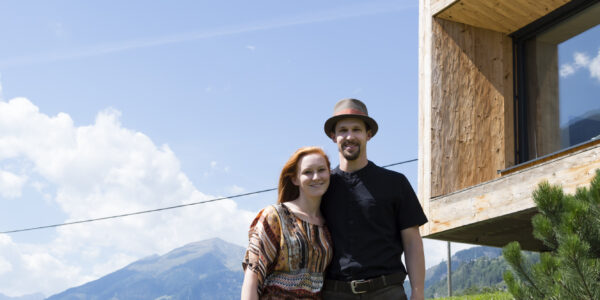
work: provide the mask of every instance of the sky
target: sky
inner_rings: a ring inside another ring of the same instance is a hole
[[[323,147],[337,166],[338,160],[335,144],[324,135],[323,125],[339,99],[351,97],[363,100],[379,126],[378,134],[368,144],[368,157],[377,164],[386,165],[418,158],[418,1],[409,1],[171,1],[7,1],[0,11],[0,205],[0,232],[95,218],[190,203],[274,188],[284,162],[298,147],[312,145]],[[162,254],[191,242],[216,237],[246,247],[248,225],[260,209],[277,201],[275,191],[166,211],[82,224],[0,235],[0,293],[13,296],[40,292],[47,296],[98,278],[151,254]],[[427,267],[440,263],[446,256],[446,242],[424,239]],[[390,167],[406,175],[416,191],[418,185],[416,162]],[[600,58],[590,49],[587,67]],[[452,243],[453,252],[473,246]],[[573,63],[573,74],[587,70]]]
[[[559,44],[558,49],[559,72],[560,122],[560,126],[567,126],[572,122],[582,118],[589,117],[590,113],[596,113],[596,119],[600,118],[600,25],[597,25],[584,32]]]

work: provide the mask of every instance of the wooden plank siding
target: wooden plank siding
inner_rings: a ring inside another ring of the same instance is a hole
[[[532,236],[531,217],[538,211],[530,194],[543,179],[562,186],[566,193],[573,193],[577,187],[587,186],[600,166],[600,143],[591,143],[515,167],[515,123],[513,57],[512,40],[509,35],[571,1],[565,0],[419,0],[419,182],[418,195],[430,222],[421,227],[421,234],[426,238],[493,246],[502,246],[511,241],[519,241],[524,249],[539,251],[546,248]],[[555,89],[545,89],[530,91],[529,99],[539,98],[545,101],[530,101],[530,110],[537,110],[537,115],[527,117],[533,125],[547,130],[551,133],[530,146],[534,149],[543,150],[556,143],[551,134],[557,130],[549,125],[556,117],[556,109],[552,104],[557,97]],[[552,87],[556,81],[556,50],[549,48],[536,54],[536,59],[529,62],[539,64],[533,78]],[[554,63],[543,65],[549,56]],[[598,13],[590,12],[592,19]]]
[[[471,25],[477,27],[484,28],[508,34],[513,32],[536,20],[572,0],[546,0],[542,1],[520,0],[461,0],[455,1],[437,0],[433,6],[437,8],[435,16],[439,18]]]
[[[429,216],[430,224],[426,237],[460,242],[498,246],[502,246],[511,241],[516,240],[529,245],[524,249],[533,250],[538,250],[542,249],[539,242],[533,241],[529,219],[535,212],[535,205],[531,195],[541,181],[547,181],[551,184],[561,185],[567,194],[573,194],[578,187],[587,187],[595,175],[595,171],[600,168],[600,144],[592,146],[530,167],[504,176],[485,183],[476,185],[454,193],[431,199],[429,205]]]
[[[447,194],[498,177],[498,171],[514,164],[512,77],[512,40],[505,34],[450,21],[434,18],[432,23],[431,100],[431,197]]]
[[[455,3],[461,1],[459,0],[432,0],[431,3],[431,15],[434,16],[451,6]]]
[[[418,167],[418,197],[425,213],[428,214],[431,194],[430,184],[431,180],[431,99],[431,61],[432,36],[431,34],[432,22],[430,0],[419,0],[419,65],[418,63],[419,77],[418,83],[419,89],[418,93],[419,101],[419,114]],[[420,228],[422,235],[429,232],[430,221]]]

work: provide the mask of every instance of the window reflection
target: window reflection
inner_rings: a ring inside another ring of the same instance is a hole
[[[600,25],[600,2],[540,33],[525,43],[525,78],[527,109],[526,116],[527,121],[528,159],[534,159],[576,145],[600,138]]]

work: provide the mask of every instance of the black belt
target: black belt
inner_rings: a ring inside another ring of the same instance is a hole
[[[326,279],[324,285],[323,289],[331,291],[358,294],[374,291],[385,287],[391,285],[400,284],[404,282],[406,274],[402,273],[394,273],[396,274],[385,275],[365,280],[340,281],[336,280]]]

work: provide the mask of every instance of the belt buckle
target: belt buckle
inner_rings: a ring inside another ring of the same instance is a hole
[[[361,291],[357,291],[356,288],[357,285],[360,284],[369,282],[369,280],[364,280],[360,279],[362,280],[352,280],[350,283],[351,289],[354,294],[360,294],[368,292],[365,290]]]

